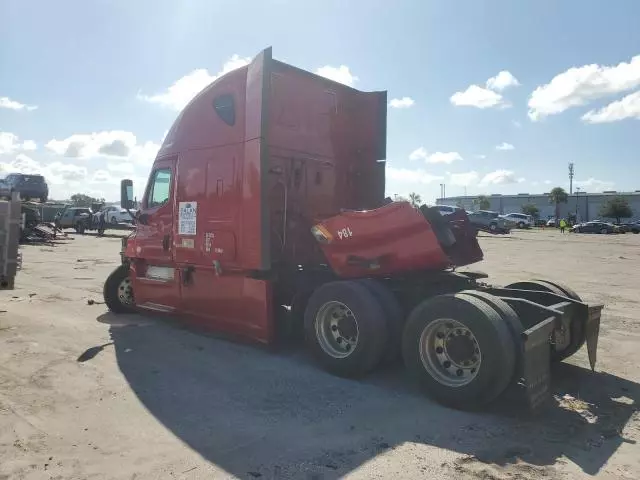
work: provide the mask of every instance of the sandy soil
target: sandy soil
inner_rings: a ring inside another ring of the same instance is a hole
[[[23,247],[24,269],[18,274],[16,290],[0,292],[0,479],[99,479],[300,478],[491,479],[640,478],[640,417],[637,412],[640,395],[638,289],[640,282],[640,235],[600,236],[561,235],[555,232],[517,232],[510,236],[481,237],[487,260],[473,267],[488,272],[495,284],[536,277],[559,280],[573,287],[587,301],[605,303],[597,371],[591,374],[584,350],[554,370],[554,400],[549,408],[534,418],[506,399],[485,413],[464,413],[437,406],[406,381],[402,368],[386,369],[361,382],[335,378],[316,369],[303,352],[273,353],[261,348],[229,342],[181,328],[177,322],[135,315],[115,317],[101,304],[88,305],[87,299],[101,300],[102,282],[118,262],[119,239],[81,236],[52,245]]]

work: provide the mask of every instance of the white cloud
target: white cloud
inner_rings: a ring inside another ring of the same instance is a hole
[[[104,157],[114,160],[127,160],[144,164],[150,164],[154,159],[161,145],[148,141],[143,144],[138,144],[136,136],[132,132],[122,131],[104,131],[87,134],[74,134],[62,140],[53,139],[46,144],[47,148],[55,153],[66,157],[83,159],[99,157]]]
[[[247,65],[251,59],[250,57],[244,57],[234,54],[230,59],[225,62],[222,68],[217,74],[213,75],[206,69],[197,69],[179,79],[164,92],[153,95],[138,94],[138,98],[147,102],[154,103],[177,110],[182,110],[197,94],[214,81],[221,76],[233,70]]]
[[[462,160],[461,155],[457,152],[435,152],[427,157],[426,162],[434,164],[435,163],[439,163],[450,164],[454,162],[454,161],[458,161]]]
[[[37,174],[41,173],[42,169],[41,165],[37,162],[24,154],[18,154],[11,162],[0,163],[0,177],[3,177],[10,173],[14,173]]]
[[[640,119],[640,91],[628,95],[617,101],[615,101],[598,110],[591,110],[581,117],[583,121],[594,124],[599,123],[608,123],[633,118]]]
[[[550,180],[544,180],[543,184],[544,183],[545,185],[549,185],[553,182]]]
[[[511,144],[504,142],[501,143],[494,148],[497,150],[507,151],[505,150],[514,150],[515,147]]]
[[[133,163],[129,162],[109,162],[106,167],[108,171],[120,176],[125,175],[131,175],[135,172],[135,168]]]
[[[521,122],[515,120],[512,122],[515,127],[517,128],[521,128],[522,126]]]
[[[533,186],[538,186],[539,184],[539,182],[537,181],[532,181],[531,184]]]
[[[516,177],[514,172],[508,170],[500,169],[493,172],[489,173],[484,176],[480,182],[480,186],[497,185],[502,185],[519,183],[525,179]]]
[[[66,164],[59,162],[55,162],[48,165],[43,169],[43,173],[48,183],[56,185],[64,185],[69,182],[76,184],[84,183],[88,176],[88,171],[86,167],[70,164]]]
[[[463,173],[455,173],[450,175],[449,181],[452,185],[459,186],[469,186],[473,184],[477,183],[479,176],[478,172],[474,171],[471,171]]]
[[[65,164],[58,162],[54,162],[45,166],[24,154],[18,154],[12,161],[5,163],[0,163],[0,171],[3,175],[7,173],[41,174],[45,177],[48,184],[53,185],[63,185],[69,182],[82,182],[86,180],[87,176],[87,168],[69,164]]]
[[[428,154],[427,150],[423,147],[420,147],[415,150],[409,155],[409,159],[412,161],[419,160],[421,159],[426,160]]]
[[[496,76],[489,78],[486,83],[487,88],[496,91],[501,91],[509,87],[516,86],[520,85],[519,81],[508,71],[504,70],[499,72]]]
[[[60,155],[73,158],[86,158],[98,156],[128,157],[131,151],[136,144],[136,138],[133,133],[125,131],[104,131],[87,134],[74,134],[67,138],[62,140],[52,139],[45,145],[48,149]]]
[[[37,143],[32,140],[25,140],[22,144],[22,149],[26,151],[32,151],[37,150]]]
[[[29,151],[34,150],[38,147],[35,142],[31,140],[26,140],[21,143],[19,137],[13,133],[0,131],[0,154],[11,154],[20,151]]]
[[[486,88],[475,84],[471,85],[465,90],[454,93],[450,98],[451,103],[457,106],[470,106],[482,109],[495,107],[500,108],[508,108],[512,105],[499,93],[509,87],[520,85],[517,79],[509,72],[504,70],[499,72],[496,76],[489,78],[486,82]]]
[[[534,121],[541,119],[547,116],[561,113],[570,108],[585,105],[592,101],[606,96],[631,90],[640,86],[640,55],[632,58],[629,63],[623,62],[613,66],[603,66],[596,64],[591,64],[578,67],[573,67],[557,75],[547,84],[538,86],[531,95],[528,102],[529,110],[528,116]]]
[[[462,92],[455,92],[450,98],[451,103],[457,106],[470,106],[482,109],[494,107],[502,107],[504,108],[508,106],[503,97],[503,96],[491,90],[476,85],[472,85]]]
[[[0,97],[0,108],[10,109],[18,111],[23,110],[31,111],[37,109],[38,107],[34,105],[27,105],[11,99],[7,97]]]
[[[386,176],[388,179],[407,183],[417,183],[428,184],[438,180],[441,180],[445,177],[432,175],[421,169],[413,169],[397,168],[387,165],[386,168]]]
[[[414,101],[411,97],[408,97],[404,96],[406,97],[392,99],[389,103],[390,108],[399,108],[397,109],[405,108],[409,108],[413,106],[415,102]]]
[[[487,155],[483,154],[479,154],[475,155],[476,158],[481,159],[486,159],[487,157]]]
[[[339,83],[349,86],[353,86],[355,82],[356,82],[360,79],[351,73],[349,67],[344,65],[340,65],[339,67],[335,67],[327,65],[317,69],[315,73],[319,75]]]
[[[593,178],[589,178],[588,180],[580,181],[574,181],[574,186],[579,187],[584,190],[588,191],[597,192],[601,192],[607,190],[611,190],[615,187],[615,183],[611,181],[604,181]]]
[[[420,147],[415,150],[409,155],[410,161],[423,160],[427,163],[432,163],[430,164],[439,163],[450,164],[455,161],[463,159],[461,155],[457,152],[436,152],[430,155],[424,147]]]
[[[97,170],[93,173],[91,181],[94,183],[118,183],[117,179],[113,177],[109,171],[100,169],[102,170]]]

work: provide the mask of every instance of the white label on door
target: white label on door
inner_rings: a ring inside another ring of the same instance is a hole
[[[179,228],[178,235],[196,235],[197,227],[197,202],[179,202]]]

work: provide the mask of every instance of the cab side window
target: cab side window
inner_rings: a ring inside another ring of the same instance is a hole
[[[169,200],[171,187],[171,169],[160,169],[154,172],[153,180],[151,185],[147,204],[148,208],[153,208],[164,204]]]

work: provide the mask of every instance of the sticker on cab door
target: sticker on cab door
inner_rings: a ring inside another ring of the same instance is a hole
[[[178,235],[196,235],[197,227],[197,202],[179,202],[179,216],[178,220],[179,224],[179,228]]]

